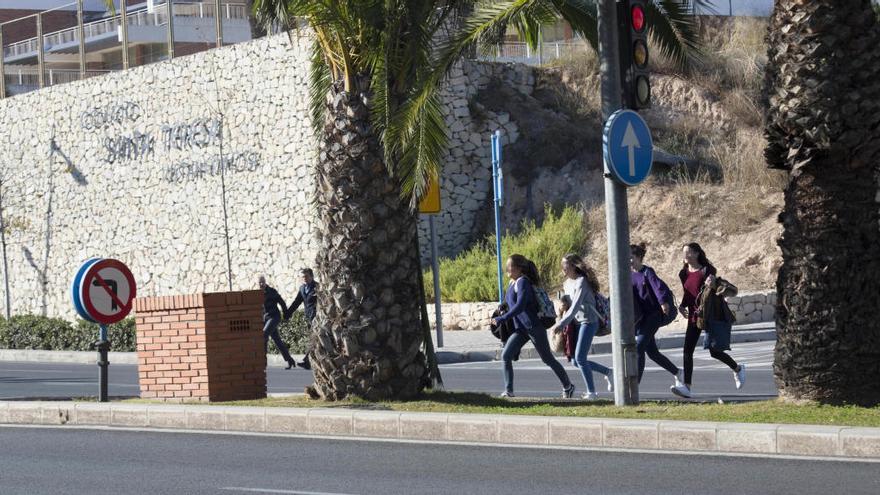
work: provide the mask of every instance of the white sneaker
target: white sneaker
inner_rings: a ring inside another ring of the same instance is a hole
[[[501,398],[511,398],[515,397],[514,393],[505,391],[506,392],[502,392],[499,396]]]
[[[736,388],[741,389],[745,382],[745,365],[741,363],[739,365],[739,370],[733,372],[734,379]]]
[[[609,371],[609,375],[605,375],[605,378],[608,392],[613,392],[614,388],[613,373]]]
[[[691,398],[692,394],[690,388],[684,384],[676,385],[670,387],[671,392],[675,395],[684,398]]]
[[[679,369],[678,373],[675,376],[675,381],[674,386],[675,388],[684,387],[684,371],[680,369]]]
[[[599,398],[598,393],[592,392],[593,393],[588,392],[583,394],[582,395],[582,399],[584,399],[590,401],[598,400]]]

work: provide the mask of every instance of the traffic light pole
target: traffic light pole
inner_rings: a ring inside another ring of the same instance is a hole
[[[609,278],[611,301],[612,339],[615,405],[638,405],[638,373],[633,311],[633,299],[629,261],[629,233],[627,195],[626,187],[612,178],[606,156],[604,162],[606,221],[608,240]],[[618,36],[617,5],[615,0],[601,0],[598,5],[599,49],[602,110],[603,122],[613,113],[622,107]]]

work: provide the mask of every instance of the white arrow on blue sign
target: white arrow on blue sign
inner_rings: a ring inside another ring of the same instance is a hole
[[[646,123],[639,114],[631,110],[624,109],[616,112],[611,115],[606,123],[603,135],[603,152],[609,168],[616,179],[628,186],[634,186],[645,180],[650,173],[653,160],[653,144],[650,131]]]

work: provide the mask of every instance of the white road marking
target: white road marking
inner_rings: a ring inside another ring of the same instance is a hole
[[[316,492],[292,490],[266,489],[242,487],[222,487],[221,490],[234,491],[239,491],[257,493],[285,494],[294,495],[350,495],[350,494],[323,492]]]

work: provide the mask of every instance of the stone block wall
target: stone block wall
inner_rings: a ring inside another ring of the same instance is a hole
[[[135,302],[138,369],[141,397],[177,401],[190,400],[219,401],[258,399],[266,397],[266,357],[262,332],[262,308],[263,294],[259,291],[236,292],[138,298]]]
[[[133,270],[141,296],[255,289],[257,275],[264,274],[283,295],[292,295],[298,286],[298,269],[314,265],[317,218],[311,200],[317,144],[308,117],[308,58],[311,42],[307,36],[292,39],[282,34],[15,96],[0,100],[0,126],[11,131],[0,144],[4,218],[6,222],[13,314],[31,313],[74,318],[66,289],[77,265],[94,255],[122,260]],[[443,210],[437,220],[441,256],[455,255],[472,240],[475,220],[487,203],[491,184],[488,137],[497,128],[503,129],[506,143],[516,141],[518,130],[507,114],[472,115],[469,99],[496,77],[527,93],[535,86],[529,67],[467,61],[453,71],[443,95],[450,140],[441,183]],[[419,224],[425,260],[430,247],[425,221]]]

